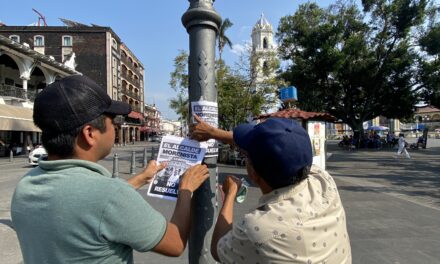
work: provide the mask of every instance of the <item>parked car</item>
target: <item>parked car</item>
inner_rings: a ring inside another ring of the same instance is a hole
[[[154,142],[161,142],[162,138],[162,136],[160,135],[155,135],[151,136],[149,141]]]
[[[48,154],[47,153],[43,146],[39,146],[37,147],[29,153],[29,164],[33,166],[37,166],[40,159],[46,159]]]

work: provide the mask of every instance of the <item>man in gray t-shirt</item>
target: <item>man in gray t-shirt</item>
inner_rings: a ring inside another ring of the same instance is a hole
[[[96,163],[110,153],[115,137],[114,119],[116,115],[127,115],[131,110],[128,104],[111,100],[104,90],[87,77],[78,75],[64,78],[46,87],[37,97],[34,104],[34,122],[42,131],[42,142],[48,153],[48,161],[39,161],[39,166],[28,173],[20,180],[14,193],[11,206],[12,222],[17,233],[25,263],[133,263],[133,249],[142,252],[152,251],[169,256],[178,256],[184,251],[190,230],[191,195],[206,179],[210,173],[205,165],[197,165],[188,169],[182,176],[179,186],[179,195],[173,216],[168,224],[162,215],[151,207],[136,190],[151,181],[154,175],[166,166],[153,161],[140,173],[126,181],[111,178],[111,174],[104,168]]]

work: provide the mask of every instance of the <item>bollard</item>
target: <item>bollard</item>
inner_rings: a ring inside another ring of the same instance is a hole
[[[10,150],[10,154],[9,161],[12,162],[13,162],[13,152],[14,151]]]
[[[143,159],[143,167],[146,167],[147,165],[148,160],[147,159],[147,148],[144,148]]]
[[[136,171],[135,164],[136,155],[135,151],[132,151],[131,164],[130,170],[130,174],[133,174],[131,175],[135,174],[135,169]]]
[[[119,154],[115,153],[113,159],[113,171],[112,178],[119,178],[119,170],[118,159],[118,155]]]
[[[155,149],[156,148],[152,147],[151,152],[151,156],[150,160],[154,160],[154,155]]]

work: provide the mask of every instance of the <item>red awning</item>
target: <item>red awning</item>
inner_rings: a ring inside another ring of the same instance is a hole
[[[128,117],[136,119],[144,120],[143,114],[138,112],[132,111],[128,114]]]
[[[297,109],[285,109],[274,113],[266,114],[261,115],[254,119],[263,119],[271,117],[292,118],[290,119],[315,120],[331,122],[337,121],[335,117],[327,113],[313,112],[308,112]]]

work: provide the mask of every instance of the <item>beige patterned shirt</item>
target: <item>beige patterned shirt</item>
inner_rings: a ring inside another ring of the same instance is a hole
[[[351,264],[351,248],[346,226],[346,217],[335,182],[329,174],[316,166],[312,166],[311,172],[308,178],[297,185],[278,189],[261,197],[259,203],[258,208],[243,217],[241,221],[233,224],[233,229],[220,239],[218,246],[218,255],[222,263],[299,263],[313,264],[317,263],[338,264]]]

